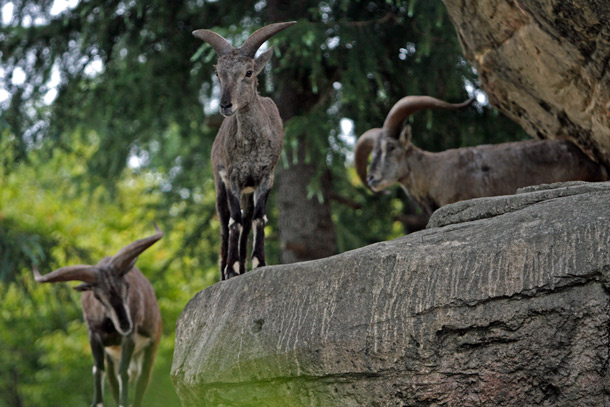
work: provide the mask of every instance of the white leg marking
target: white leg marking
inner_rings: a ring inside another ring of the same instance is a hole
[[[253,222],[253,227],[256,228],[261,222],[264,227],[268,222],[268,220],[266,216],[264,216],[263,219],[255,219]]]
[[[227,179],[227,174],[226,170],[222,169],[224,170],[220,170],[219,173],[220,176],[223,181],[226,184],[228,180]]]
[[[252,259],[252,269],[257,268],[260,263],[259,259],[255,256]]]
[[[236,221],[232,218],[231,217],[228,225],[229,229],[232,225],[236,224]],[[243,225],[242,224],[238,224],[238,229],[240,233],[243,229]]]
[[[123,393],[123,386],[126,385],[128,385],[128,383],[126,383],[124,384],[122,378],[120,374],[117,376],[119,387],[119,395],[122,395]],[[120,405],[119,407],[121,407]]]
[[[234,263],[233,268],[234,272],[238,274],[240,274],[240,265],[239,261],[238,261]]]

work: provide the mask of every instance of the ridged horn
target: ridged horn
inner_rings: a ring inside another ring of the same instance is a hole
[[[406,96],[401,99],[392,107],[385,120],[383,127],[387,136],[397,138],[406,118],[417,111],[425,109],[435,109],[456,110],[467,106],[473,102],[475,98],[471,98],[461,103],[450,103],[428,96]]]
[[[112,257],[109,263],[117,272],[122,273],[129,271],[129,266],[134,263],[136,259],[142,252],[163,237],[163,233],[155,222],[154,225],[157,233],[152,236],[138,240],[124,247]]]
[[[41,275],[36,266],[32,265],[35,281],[41,283],[48,283],[72,281],[81,281],[87,283],[94,283],[97,281],[96,270],[94,266],[88,265],[76,265],[59,268],[45,275]]]
[[[264,42],[274,35],[288,27],[292,25],[296,24],[296,21],[290,21],[292,22],[287,22],[271,24],[263,27],[254,32],[244,43],[239,49],[240,53],[251,58],[253,58],[260,47]]]
[[[194,36],[204,41],[210,45],[216,52],[219,57],[226,54],[231,51],[233,47],[225,38],[218,34],[212,31],[204,29],[199,29],[192,32],[193,36]]]
[[[355,146],[354,155],[354,165],[358,175],[365,186],[369,188],[367,180],[367,172],[368,158],[375,145],[377,138],[381,136],[383,129],[375,128],[367,131],[360,136]]]

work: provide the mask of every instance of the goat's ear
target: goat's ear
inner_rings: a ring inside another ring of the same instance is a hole
[[[83,283],[73,287],[76,291],[84,292],[85,291],[89,291],[92,289],[92,285],[87,283]]]
[[[402,147],[406,149],[407,147],[411,142],[412,136],[412,132],[411,125],[407,123],[403,128],[399,136],[399,142],[401,143]]]
[[[255,76],[259,74],[267,63],[268,63],[272,56],[273,52],[273,48],[269,46],[269,49],[264,52],[255,59]]]

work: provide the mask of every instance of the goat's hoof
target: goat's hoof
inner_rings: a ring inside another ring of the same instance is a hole
[[[230,278],[238,276],[239,274],[235,269],[234,267],[227,266],[223,274],[224,280],[230,279]],[[238,262],[234,263],[237,264],[238,264]]]
[[[238,276],[239,274],[236,273],[232,271],[228,271],[225,275],[225,280],[227,280],[234,277]]]
[[[259,267],[263,267],[267,265],[266,264],[264,260],[258,260],[260,259],[256,256],[253,256],[252,259],[252,269],[255,269]]]

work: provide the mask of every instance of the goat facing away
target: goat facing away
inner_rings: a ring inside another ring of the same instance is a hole
[[[389,187],[398,182],[408,195],[416,201],[428,215],[440,207],[455,202],[480,197],[514,194],[518,188],[534,185],[577,180],[594,182],[608,180],[607,169],[592,160],[569,140],[530,140],[492,145],[483,145],[453,149],[435,153],[422,150],[411,144],[411,126],[403,125],[408,116],[422,109],[445,109],[454,110],[467,106],[473,99],[457,104],[452,104],[427,96],[407,96],[398,101],[392,108],[385,120],[383,127],[368,130],[359,137],[355,149],[355,167],[362,182],[376,192]],[[367,176],[367,160],[372,151],[372,159]]]
[[[210,44],[218,56],[216,72],[221,88],[220,113],[225,117],[218,132],[212,147],[211,161],[216,191],[216,206],[221,226],[220,272],[223,280],[245,273],[248,235],[254,227],[254,239],[252,255],[252,268],[266,265],[264,243],[264,227],[266,223],[266,204],[274,179],[274,171],[280,156],[283,144],[283,124],[276,105],[270,98],[259,96],[257,92],[257,76],[271,58],[273,51],[271,47],[255,59],[256,52],[265,41],[296,22],[285,22],[268,25],[254,32],[240,48],[235,48],[223,37],[209,30],[200,29],[193,32],[194,36]]]
[[[42,276],[33,265],[35,280],[40,283],[49,283],[71,281],[79,281],[83,283],[73,288],[82,292],[81,301],[85,321],[88,326],[89,339],[94,359],[94,396],[93,407],[103,407],[103,377],[106,363],[108,374],[108,383],[118,407],[129,407],[128,387],[130,381],[135,381],[134,407],[141,407],[143,395],[148,384],[161,337],[162,323],[160,312],[152,285],[134,264],[141,253],[161,238],[163,234],[155,224],[156,234],[150,237],[138,240],[123,248],[112,257],[105,257],[95,265],[76,265],[64,267]]]

